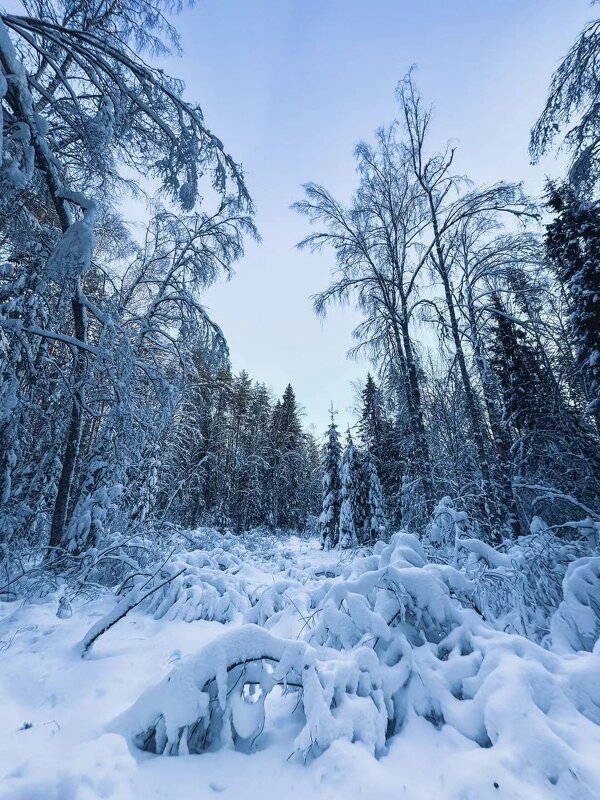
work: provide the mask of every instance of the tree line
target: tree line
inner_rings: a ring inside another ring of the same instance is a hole
[[[455,171],[455,145],[439,150],[430,147],[431,110],[420,96],[413,70],[397,85],[398,118],[355,147],[357,186],[350,200],[342,201],[317,182],[305,184],[305,197],[294,206],[314,227],[298,247],[332,254],[334,266],[330,284],[314,298],[315,312],[324,316],[332,305],[353,302],[362,314],[351,355],[366,354],[376,368],[378,385],[369,377],[365,390],[371,398],[372,440],[391,524],[420,532],[442,496],[467,513],[491,544],[527,533],[533,516],[542,516],[549,526],[572,533],[574,519],[597,518],[600,496],[600,267],[599,263],[600,207],[596,198],[600,120],[594,99],[597,83],[592,67],[600,55],[598,22],[588,27],[555,76],[548,105],[532,134],[531,147],[534,158],[547,147],[561,124],[581,116],[565,139],[573,154],[572,168],[565,180],[548,184],[545,198],[527,197],[522,184],[503,182],[481,187]]]
[[[303,430],[300,410],[292,386],[288,385],[281,398],[276,400],[264,384],[253,382],[245,371],[233,376],[228,370],[214,374],[200,371],[187,396],[178,409],[171,436],[163,453],[164,462],[157,493],[157,511],[168,519],[188,528],[209,525],[238,532],[259,527],[303,531],[318,513],[321,477],[319,448],[313,435]]]
[[[185,100],[183,83],[146,63],[155,55],[179,50],[179,39],[161,0],[128,0],[107,6],[71,0],[36,0],[23,15],[0,13],[0,559],[42,551],[47,563],[78,558],[111,538],[126,542],[141,529],[209,524],[241,530],[253,526],[299,528],[324,506],[336,509],[327,542],[368,543],[382,527],[421,530],[441,496],[467,512],[490,542],[526,533],[534,515],[565,533],[597,514],[600,491],[600,303],[598,181],[600,114],[596,102],[600,37],[598,21],[587,26],[553,77],[547,104],[531,135],[533,158],[550,149],[560,134],[572,159],[565,179],[549,184],[544,199],[529,198],[520,184],[502,182],[481,188],[455,171],[455,147],[438,150],[430,146],[431,111],[422,99],[411,71],[397,86],[398,118],[356,147],[357,187],[346,203],[315,182],[296,207],[315,227],[300,246],[334,253],[333,280],[313,301],[319,315],[338,302],[354,301],[362,313],[353,352],[368,356],[376,376],[365,383],[356,441],[335,449],[330,428],[321,467],[314,439],[304,430],[292,387],[278,400],[244,373],[232,376],[226,337],[201,303],[202,291],[220,277],[230,275],[248,237],[257,239],[252,202],[240,167],[206,124],[200,107]],[[149,217],[142,230],[126,222],[119,211],[131,196],[146,201]],[[382,498],[367,513],[369,487]]]

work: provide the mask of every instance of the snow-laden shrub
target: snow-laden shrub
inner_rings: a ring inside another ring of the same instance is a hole
[[[229,622],[250,607],[250,603],[242,581],[234,577],[240,565],[237,558],[218,548],[209,553],[200,550],[181,554],[172,558],[153,577],[150,582],[143,578],[139,578],[136,585],[145,584],[148,591],[154,585],[162,587],[151,593],[139,607],[157,619],[177,619],[188,622],[199,620]]]
[[[592,651],[600,636],[600,557],[586,557],[577,560],[569,564],[563,582],[563,599],[551,620],[552,647],[561,652]]]
[[[562,599],[562,582],[569,565],[573,561],[589,553],[589,544],[583,539],[566,540],[559,537],[540,520],[534,520],[533,533],[521,537],[513,543],[506,542],[501,552],[478,539],[457,537],[455,541],[453,563],[458,568],[472,581],[475,587],[475,606],[484,615],[485,619],[500,629],[518,633],[540,643],[547,643],[550,631],[550,620]]]
[[[341,737],[364,742],[379,754],[384,748],[387,714],[379,680],[377,658],[371,650],[362,648],[343,654],[321,654],[304,641],[282,639],[255,625],[246,625],[210,643],[197,655],[182,662],[157,686],[146,692],[115,724],[115,730],[128,734],[133,730],[136,745],[150,752],[173,755],[205,752],[234,744],[242,750],[250,748],[264,726],[264,703],[266,695],[276,686],[301,693],[305,724],[295,743],[300,751],[322,752],[336,739]]]
[[[294,619],[303,621],[306,627],[313,628],[315,617],[324,597],[332,584],[332,580],[319,580],[309,585],[301,581],[281,578],[267,587],[259,587],[254,593],[252,607],[244,614],[244,620],[249,623],[255,623],[271,630],[285,616],[290,616],[290,612]]]
[[[432,544],[437,546],[450,545],[454,544],[455,539],[461,536],[469,528],[469,523],[468,516],[466,512],[455,509],[453,501],[449,496],[444,496],[437,504],[433,511],[431,520],[429,524],[427,532],[429,540]]]
[[[425,641],[439,641],[459,620],[460,606],[451,598],[451,593],[467,597],[472,593],[473,587],[456,569],[442,565],[428,564],[421,545],[413,534],[401,533],[395,535],[390,543],[380,554],[358,559],[345,571],[344,580],[334,583],[322,602],[319,622],[310,634],[311,642],[338,648],[351,648],[375,636],[380,651],[401,631],[411,644],[417,645]]]
[[[569,661],[518,635],[496,630],[469,607],[473,584],[453,566],[429,564],[420,545],[412,535],[396,534],[388,545],[376,545],[374,554],[355,559],[338,579],[333,579],[314,613],[315,626],[302,626],[296,639],[282,637],[252,624],[227,633],[190,658],[181,661],[164,681],[146,693],[117,721],[117,729],[143,749],[159,753],[201,752],[231,745],[250,750],[264,723],[264,698],[275,686],[297,694],[302,728],[295,745],[301,754],[317,756],[337,740],[359,741],[378,757],[391,736],[417,734],[424,721],[438,728],[446,727],[472,748],[498,748],[499,757],[515,772],[571,797],[593,799],[586,787],[590,773],[583,743],[600,740],[600,664],[588,653]],[[298,616],[292,604],[280,603],[278,631],[286,619]],[[280,587],[269,596],[273,609],[289,588]],[[303,586],[309,597],[314,586]]]

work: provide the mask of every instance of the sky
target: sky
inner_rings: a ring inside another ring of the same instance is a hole
[[[267,383],[278,396],[290,382],[305,413],[305,423],[321,434],[328,421],[328,409],[333,402],[342,426],[352,419],[353,383],[365,377],[370,364],[346,359],[346,353],[353,343],[351,331],[360,319],[352,308],[333,310],[323,322],[313,314],[310,297],[327,286],[334,256],[297,251],[294,245],[309,232],[309,223],[289,208],[301,196],[303,182],[321,182],[339,199],[348,200],[357,183],[352,150],[359,140],[369,138],[376,127],[391,122],[396,112],[394,87],[413,63],[417,66],[416,81],[426,101],[434,105],[433,143],[441,146],[450,138],[458,145],[456,167],[480,185],[502,180],[523,180],[529,192],[540,193],[546,174],[561,174],[551,158],[531,167],[527,148],[530,129],[543,107],[551,74],[594,11],[587,0],[198,0],[196,7],[185,10],[176,23],[182,35],[183,57],[166,61],[165,68],[186,82],[186,99],[201,103],[207,123],[245,170],[247,183],[256,205],[261,245],[250,244],[231,281],[222,281],[207,291],[203,301],[228,338],[234,371],[246,369],[254,379]]]

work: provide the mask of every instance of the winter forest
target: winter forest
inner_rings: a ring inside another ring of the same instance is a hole
[[[520,146],[546,173],[543,192],[531,192],[525,180],[486,183],[460,169],[461,143],[440,126],[435,97],[425,95],[406,40],[404,73],[389,75],[388,119],[372,119],[356,143],[345,196],[306,173],[288,213],[303,225],[303,239],[289,242],[306,262],[322,264],[319,290],[301,300],[323,325],[350,308],[356,319],[349,356],[363,375],[344,397],[321,396],[326,430],[307,415],[290,354],[288,384],[273,390],[270,377],[241,369],[205,293],[225,280],[233,297],[248,247],[264,248],[252,191],[253,163],[241,165],[203,108],[203,81],[188,85],[164,69],[165,59],[180,52],[179,4],[158,0],[13,0],[0,10],[0,772],[1,800],[178,800],[192,797],[402,800],[598,800],[600,794],[600,16],[595,2],[585,8],[591,20],[554,60]],[[247,313],[260,329],[262,309],[249,299]],[[284,288],[262,302],[287,304]],[[319,139],[318,112],[308,136]]]

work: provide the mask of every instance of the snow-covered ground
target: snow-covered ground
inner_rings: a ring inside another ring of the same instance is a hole
[[[241,752],[228,748],[196,755],[164,756],[140,751],[115,723],[143,694],[205,645],[242,624],[241,612],[230,622],[154,618],[148,609],[135,609],[98,639],[85,659],[80,656],[80,643],[88,629],[115,606],[112,597],[76,602],[71,618],[58,619],[56,595],[39,602],[2,604],[0,616],[0,798],[14,800],[188,800],[192,798],[334,800],[401,800],[460,800],[568,798],[600,798],[600,726],[590,718],[597,717],[600,681],[599,654],[560,656],[551,653],[544,668],[536,660],[541,648],[515,636],[520,648],[508,648],[505,633],[489,632],[489,648],[495,647],[493,658],[500,665],[486,686],[486,722],[500,731],[492,746],[481,746],[459,730],[461,724],[438,724],[426,715],[410,714],[402,731],[388,740],[385,753],[377,759],[366,745],[340,736],[318,757],[304,759],[294,743],[304,724],[297,714],[298,695],[283,695],[276,687],[266,698],[266,723],[252,753]],[[235,571],[238,580],[258,596],[284,575],[336,582],[340,573],[339,553],[321,553],[316,543],[291,538],[265,561],[251,552]],[[305,610],[278,615],[270,630],[289,639],[299,636],[306,625]],[[549,767],[542,762],[554,759],[571,767],[557,767],[556,779],[547,779]],[[533,714],[527,700],[532,685],[538,714]],[[504,719],[510,720],[512,737],[507,740]],[[556,675],[560,663],[560,681],[545,683],[548,677]],[[508,664],[510,659],[529,665],[524,669]],[[521,696],[510,693],[523,683]],[[503,679],[511,680],[503,692]]]

